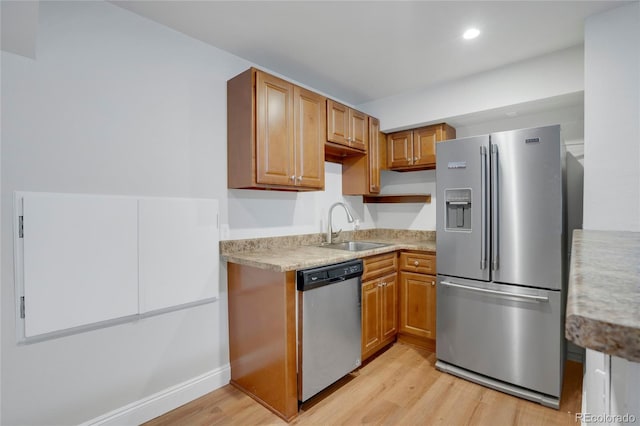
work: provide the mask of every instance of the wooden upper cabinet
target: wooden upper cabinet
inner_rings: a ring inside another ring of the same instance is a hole
[[[348,137],[349,139],[349,108],[328,98],[327,103],[327,140],[336,143],[349,146]]]
[[[380,172],[382,163],[381,154],[384,150],[384,135],[380,133],[380,127],[379,120],[373,117],[368,117],[369,137],[369,143],[367,152],[363,155],[346,157],[342,159],[342,193],[345,195],[365,195],[378,194],[380,191]]]
[[[384,142],[384,136],[380,131],[380,121],[376,118],[368,116],[369,148],[365,155],[346,157],[342,159],[342,194],[347,195],[363,195],[380,194],[380,189],[381,146]],[[381,148],[386,150],[385,145]]]
[[[367,115],[332,100],[328,98],[327,103],[327,142],[345,146],[355,150],[366,151],[369,137],[369,132]]]
[[[294,119],[295,135],[294,140],[296,172],[296,185],[313,188],[324,188],[324,152],[323,148],[326,137],[326,113],[325,109],[326,97],[294,85]]]
[[[387,154],[388,168],[392,169],[410,166],[413,164],[413,130],[398,132],[387,135]]]
[[[350,146],[353,148],[365,151],[366,152],[369,140],[369,124],[367,115],[356,110],[350,109],[349,112],[349,118],[351,134],[351,138],[349,141]]]
[[[438,131],[432,127],[426,127],[424,128],[416,129],[413,133],[414,141],[413,146],[414,166],[425,165],[435,165],[436,161],[436,143]]]
[[[256,72],[256,183],[267,185],[291,185],[295,167],[293,99],[293,85],[281,79],[261,72]]]
[[[258,70],[251,68],[227,82],[228,144],[228,188],[299,190],[324,189],[324,145],[326,138],[326,98],[320,95]]]
[[[454,128],[444,123],[414,129],[391,133],[387,135],[387,168],[393,170],[401,171],[430,169],[435,168],[436,162],[436,143],[456,137],[456,133]]]
[[[380,171],[381,167],[380,148],[380,124],[378,119],[373,117],[369,117],[369,129],[368,170],[368,189],[370,194],[376,194],[380,192]]]

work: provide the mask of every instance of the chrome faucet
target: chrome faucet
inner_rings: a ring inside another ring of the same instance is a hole
[[[350,223],[354,222],[354,218],[351,213],[347,205],[341,202],[336,202],[329,208],[328,215],[328,227],[326,237],[327,243],[331,244],[334,238],[338,238],[339,234],[341,233],[342,229],[341,229],[334,233],[332,229],[332,213],[333,209],[337,206],[341,206],[344,208],[347,215],[348,222]]]

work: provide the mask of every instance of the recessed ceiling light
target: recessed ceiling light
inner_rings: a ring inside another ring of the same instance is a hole
[[[479,36],[480,32],[478,29],[474,28],[468,28],[463,34],[463,38],[468,40],[473,39]]]

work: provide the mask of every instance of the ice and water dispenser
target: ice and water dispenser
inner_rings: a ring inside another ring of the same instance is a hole
[[[452,189],[445,189],[445,212],[446,214],[445,231],[471,231],[471,210],[472,206],[471,199],[471,189],[467,188],[456,188]]]

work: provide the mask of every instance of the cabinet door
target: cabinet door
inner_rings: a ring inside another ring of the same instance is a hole
[[[365,114],[349,108],[349,127],[350,131],[349,136],[347,139],[351,147],[359,150],[366,151],[369,139],[369,131],[368,116]]]
[[[381,341],[380,339],[381,335],[380,310],[381,304],[379,286],[380,280],[374,280],[363,284],[362,291],[362,358],[363,360],[374,352]]]
[[[397,274],[394,274],[381,278],[381,284],[380,288],[381,296],[381,340],[385,340],[394,336],[398,330],[398,314],[397,309],[398,305],[397,296],[398,291],[397,280]]]
[[[390,169],[409,166],[413,164],[413,132],[409,130],[409,131],[396,132],[388,135],[387,140],[387,157],[388,167]]]
[[[324,185],[324,146],[326,138],[326,113],[325,104],[326,98],[318,94],[294,85],[295,146],[295,184],[299,186],[322,189]]]
[[[400,272],[400,320],[399,331],[403,333],[426,338],[435,339],[436,335],[435,321],[436,313],[436,278],[434,276],[404,272]]]
[[[435,164],[436,160],[436,155],[435,148],[439,130],[440,130],[440,135],[442,133],[439,126],[437,127],[432,126],[428,127],[413,130],[413,155],[414,159],[413,166]]]
[[[349,108],[330,99],[327,99],[327,140],[339,144],[349,146],[348,138],[349,136]]]
[[[293,128],[293,85],[276,77],[257,71],[256,78],[256,182],[262,184],[287,185],[294,185],[294,146],[293,141],[294,135]]]
[[[373,117],[369,117],[369,139],[368,160],[369,158],[368,166],[368,187],[369,193],[380,193],[380,152],[379,139],[380,127],[379,120]]]

